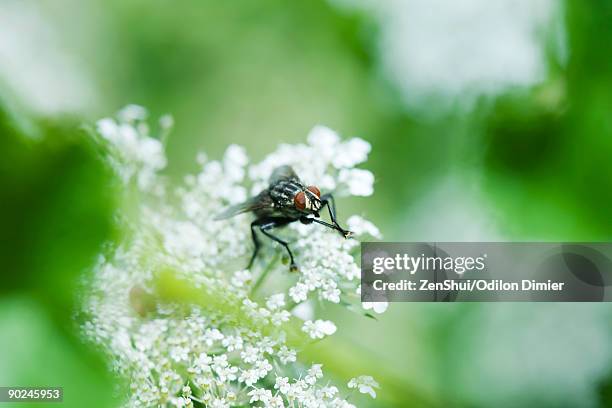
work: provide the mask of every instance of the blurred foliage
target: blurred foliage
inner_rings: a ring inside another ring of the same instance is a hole
[[[42,121],[33,125],[33,134],[22,134],[15,128],[7,114],[0,113],[0,130],[3,136],[0,142],[0,149],[4,158],[0,165],[0,190],[2,206],[2,236],[1,258],[7,270],[20,272],[7,274],[2,291],[30,290],[63,315],[69,308],[75,284],[75,277],[93,262],[101,247],[101,243],[110,237],[112,232],[110,218],[113,207],[114,196],[105,186],[109,185],[110,175],[96,156],[91,143],[75,123],[67,124]]]
[[[106,0],[98,11],[92,31],[101,38],[94,48],[87,41],[93,40],[86,35],[67,37],[67,45],[94,73],[99,86],[102,109],[88,113],[92,119],[106,115],[127,103],[138,103],[150,109],[153,116],[169,112],[175,117],[176,126],[168,142],[169,174],[178,178],[195,168],[195,152],[204,151],[212,157],[219,157],[230,142],[244,145],[253,159],[257,160],[276,148],[280,142],[300,143],[315,124],[324,124],[347,136],[359,136],[376,143],[368,166],[377,176],[377,193],[373,198],[352,200],[338,204],[345,209],[340,215],[354,211],[365,214],[383,227],[395,225],[382,213],[402,213],[447,170],[455,149],[467,132],[461,118],[444,119],[434,123],[411,117],[402,109],[400,96],[380,74],[375,58],[376,26],[372,15],[340,12],[325,0],[288,4],[275,0],[266,0],[255,3],[243,0],[228,3],[192,0],[180,2]],[[62,10],[70,9],[73,16],[89,21],[92,5],[70,0],[61,0],[62,7],[46,5],[45,10],[61,24],[70,24]],[[399,176],[402,183],[390,183]],[[391,229],[389,237],[400,233]]]
[[[64,386],[64,406],[77,407],[109,407],[112,400],[112,384],[101,359],[86,348],[75,334],[74,304],[79,277],[96,259],[103,243],[113,238],[111,217],[114,206],[110,175],[81,131],[70,121],[31,121],[24,116],[12,115],[0,105],[0,240],[0,262],[2,266],[2,285],[0,289],[0,384],[20,386]]]
[[[499,98],[486,118],[485,134],[487,187],[495,203],[504,213],[505,227],[511,235],[533,239],[568,240],[609,240],[612,236],[612,218],[609,213],[612,203],[612,95],[609,91],[612,86],[612,3],[604,1],[587,2],[569,1],[567,5],[567,22],[569,57],[566,68],[557,68],[558,74],[536,88],[507,94]]]

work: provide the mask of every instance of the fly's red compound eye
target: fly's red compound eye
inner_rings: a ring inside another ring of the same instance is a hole
[[[304,210],[306,206],[306,199],[305,194],[302,190],[295,195],[294,199],[294,203],[297,209],[302,210]]]
[[[307,190],[314,194],[319,198],[320,198],[321,194],[319,189],[315,186],[309,186],[308,185]]]

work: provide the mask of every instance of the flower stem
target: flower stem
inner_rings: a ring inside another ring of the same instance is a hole
[[[261,285],[265,279],[268,273],[273,269],[276,264],[278,260],[278,254],[276,254],[272,260],[270,262],[260,274],[257,279],[250,291],[251,296],[256,292]]]

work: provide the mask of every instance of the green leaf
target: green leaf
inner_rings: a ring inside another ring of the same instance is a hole
[[[64,387],[64,407],[109,407],[117,404],[112,398],[113,384],[102,358],[87,347],[78,336],[76,324],[73,319],[77,288],[82,274],[94,263],[104,244],[113,238],[112,216],[115,206],[115,195],[111,187],[113,180],[108,170],[95,154],[90,142],[76,124],[68,121],[54,122],[31,120],[25,116],[19,120],[0,106],[0,258],[2,284],[0,290],[0,384],[7,386],[51,386]]]

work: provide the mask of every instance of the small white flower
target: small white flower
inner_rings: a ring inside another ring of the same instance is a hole
[[[238,380],[239,381],[244,383],[248,386],[252,386],[254,384],[261,378],[259,370],[255,369],[250,369],[248,370],[243,370]]]
[[[273,408],[283,408],[285,407],[283,399],[279,396],[277,395],[270,398],[270,399],[267,404],[268,407]]]
[[[270,321],[274,326],[280,326],[284,323],[289,321],[291,315],[288,311],[284,310],[282,310],[272,314]]]
[[[348,383],[348,388],[354,388],[358,389],[360,393],[369,394],[372,398],[376,398],[376,392],[373,388],[379,388],[379,384],[370,376],[360,376],[352,379]]]
[[[296,381],[295,383],[290,385],[289,389],[286,394],[288,399],[292,399],[302,401],[304,400],[306,396],[306,392],[303,386],[301,385],[305,385],[308,386],[302,381]]]
[[[244,167],[248,161],[245,150],[243,147],[235,145],[230,145],[226,150],[223,161],[225,176],[231,180],[237,182],[242,181],[245,175],[245,171]]]
[[[224,355],[218,355],[213,357],[213,366],[215,370],[219,368],[223,368],[228,366],[227,355],[223,354]]]
[[[224,382],[229,381],[233,381],[237,379],[237,377],[238,367],[230,366],[229,365],[225,367],[218,366],[214,369],[220,381]]]
[[[222,344],[227,350],[229,352],[242,349],[243,345],[243,339],[239,336],[228,336],[224,338],[223,337]]]
[[[267,359],[262,359],[255,362],[255,369],[259,374],[260,378],[266,376],[269,371],[273,368],[271,364],[269,363]]]
[[[286,377],[277,377],[276,380],[274,388],[278,390],[282,394],[287,394],[291,387],[289,383],[289,379]]]
[[[97,131],[106,139],[114,143],[116,142],[118,133],[118,126],[114,119],[109,118],[105,118],[98,121],[96,125]]]
[[[308,286],[304,284],[299,282],[294,287],[290,288],[289,292],[289,296],[293,299],[294,302],[299,303],[306,300],[307,298],[308,290]]]
[[[208,346],[212,346],[215,342],[222,340],[224,336],[218,329],[214,328],[212,329],[208,329],[204,332],[203,336],[203,340]],[[217,357],[214,358],[217,359]]]
[[[189,350],[188,348],[179,346],[175,346],[170,349],[170,358],[177,362],[186,361],[188,360],[188,356]]]
[[[379,229],[375,225],[361,217],[356,215],[353,215],[347,219],[347,225],[349,230],[353,232],[357,235],[362,235],[367,234],[373,237],[379,239],[383,239]]]
[[[347,186],[349,193],[356,196],[369,196],[373,194],[373,190],[374,176],[370,171],[366,170],[352,168],[354,169],[342,169],[339,174],[339,181]]]
[[[313,128],[308,135],[307,139],[310,145],[323,149],[331,149],[339,142],[339,138],[338,134],[329,128],[325,126],[318,125]]]
[[[278,293],[280,294],[271,295],[268,299],[266,303],[266,307],[271,310],[276,310],[281,308],[285,306],[285,294],[283,293]]]
[[[225,164],[230,163],[234,164],[238,166],[245,166],[248,162],[248,157],[245,149],[241,146],[233,144],[226,149],[224,157]]]
[[[331,399],[335,397],[338,393],[338,391],[337,387],[333,386],[329,386],[321,388],[320,392],[323,396],[325,398]]]
[[[337,288],[337,284],[333,280],[329,280],[321,285],[320,295],[324,299],[330,302],[335,303],[339,303],[340,299],[341,291]]]
[[[389,304],[387,303],[389,302],[362,302],[362,307],[366,310],[372,310],[376,313],[380,314],[384,313],[387,309]]]
[[[235,286],[239,288],[243,288],[244,287],[252,281],[252,274],[247,270],[241,270],[243,271],[239,271],[235,272],[231,282]]]
[[[210,366],[212,363],[212,358],[205,353],[201,353],[198,357],[195,362],[196,365],[203,367]]]
[[[198,152],[196,155],[196,161],[200,166],[204,166],[208,161],[208,157],[206,153],[202,152]]]
[[[166,166],[166,160],[163,151],[163,146],[159,140],[147,137],[148,138],[142,138],[139,144],[138,151],[138,155],[140,160],[145,163],[149,166],[154,169],[160,169]]]
[[[211,401],[210,400],[209,406],[212,408],[230,408],[231,405],[224,399],[215,399]]]
[[[258,309],[258,304],[255,302],[249,299],[244,299],[242,303],[246,312],[253,314],[256,314]]]
[[[147,116],[147,110],[143,107],[135,104],[131,104],[126,106],[118,112],[118,116],[120,120],[127,122],[131,122],[139,120],[145,120]]]
[[[272,394],[270,390],[265,389],[261,388],[254,388],[247,394],[251,397],[250,399],[250,403],[253,403],[259,401],[264,402],[262,403],[267,404],[270,400],[272,398]]]
[[[260,349],[262,353],[273,354],[274,352],[274,348],[278,343],[278,342],[269,337],[263,337],[257,344],[258,348]]]
[[[326,320],[318,320],[314,321],[306,321],[301,329],[306,333],[313,339],[321,339],[328,335],[332,335],[337,329],[334,323],[330,321]]]
[[[286,364],[297,361],[296,360],[296,353],[295,351],[290,349],[283,345],[279,350],[277,354],[282,364]]]
[[[305,382],[310,385],[314,385],[318,379],[322,377],[323,376],[322,369],[322,365],[320,364],[313,364],[309,370],[308,369],[307,374],[304,379]]]
[[[174,120],[173,116],[169,114],[165,114],[159,118],[159,124],[162,129],[166,130],[170,130],[174,125]]]
[[[257,347],[251,346],[247,346],[245,350],[241,352],[240,356],[244,362],[251,364],[258,360],[261,354],[261,352]]]
[[[181,222],[169,226],[164,241],[164,246],[166,250],[172,254],[182,258],[189,257],[196,257],[200,255],[204,252],[206,244],[199,228],[191,222]]]
[[[170,403],[174,406],[178,408],[183,408],[189,406],[190,403],[191,405],[191,401],[189,398],[179,397],[175,397],[170,400]]]
[[[340,151],[335,156],[332,162],[336,168],[346,168],[354,166],[365,161],[371,149],[371,145],[363,139],[358,138],[353,138],[341,144]]]

